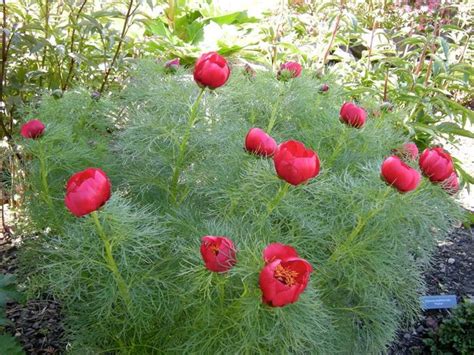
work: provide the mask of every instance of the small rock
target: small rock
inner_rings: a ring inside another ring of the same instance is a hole
[[[448,261],[449,264],[454,264],[455,263],[455,259],[453,258],[449,258]]]
[[[404,339],[406,340],[410,340],[411,339],[411,335],[409,333],[405,333],[404,335]]]
[[[432,329],[436,329],[438,326],[438,322],[435,318],[431,317],[427,317],[426,321],[425,322],[426,326]]]
[[[423,333],[425,328],[421,325],[416,328],[416,332],[419,334]]]

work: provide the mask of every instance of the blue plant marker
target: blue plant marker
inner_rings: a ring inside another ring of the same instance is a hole
[[[446,309],[455,307],[457,304],[457,300],[455,295],[438,295],[434,296],[424,296],[420,297],[421,303],[421,308],[425,310],[434,309]]]

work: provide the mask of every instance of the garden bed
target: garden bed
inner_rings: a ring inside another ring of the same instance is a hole
[[[474,262],[474,228],[468,228],[460,227],[453,231],[445,241],[439,245],[433,260],[432,268],[425,273],[425,278],[429,295],[452,294],[456,295],[458,303],[462,302],[465,298],[474,303],[474,276],[473,272]],[[442,321],[451,315],[450,310],[426,310],[421,317],[408,328],[400,331],[398,341],[394,343],[390,349],[391,354],[431,354],[430,348],[426,346],[423,340],[430,336],[430,332],[436,332]]]
[[[7,317],[13,323],[6,329],[18,339],[28,354],[49,354],[62,353],[66,350],[67,339],[64,335],[64,327],[60,303],[46,296],[44,298],[30,300],[23,305],[13,301],[7,304]],[[446,294],[455,294],[459,303],[465,298],[474,300],[474,276],[472,272],[474,261],[474,228],[466,228],[461,226],[453,231],[444,241],[438,245],[432,264],[432,268],[425,273],[425,278],[429,295]],[[389,353],[393,355],[402,354],[431,354],[430,349],[424,344],[423,339],[427,337],[431,331],[436,331],[443,320],[451,315],[449,310],[430,310],[422,313],[419,319],[408,328],[399,331],[398,340],[389,348]],[[16,269],[16,257],[17,247],[9,236],[0,235],[0,269],[2,274],[14,273]]]

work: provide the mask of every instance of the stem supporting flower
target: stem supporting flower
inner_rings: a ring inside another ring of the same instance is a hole
[[[97,211],[91,212],[91,216],[93,220],[98,234],[102,241],[104,246],[105,254],[104,258],[108,267],[112,273],[115,280],[116,281],[120,296],[125,303],[128,309],[131,304],[131,299],[128,287],[120,272],[113,256],[112,250],[112,246],[104,231],[99,219]]]
[[[282,85],[280,89],[274,106],[273,106],[271,114],[268,125],[266,129],[266,134],[270,134],[276,122],[277,114],[283,101],[284,95],[283,95],[286,83],[282,83]]]
[[[285,182],[282,186],[281,184],[277,193],[273,199],[267,204],[266,208],[266,212],[262,214],[261,219],[260,217],[260,222],[262,222],[270,216],[273,211],[287,193],[291,185],[289,183]]]
[[[47,178],[48,173],[47,171],[47,167],[45,153],[43,144],[40,141],[39,146],[39,156],[40,170],[41,184],[43,192],[43,197],[48,206],[53,213],[54,210],[53,205],[49,189],[49,186]]]
[[[170,191],[173,202],[177,205],[178,199],[178,181],[182,170],[182,166],[184,162],[187,146],[190,136],[192,128],[196,122],[199,105],[204,93],[206,88],[202,87],[194,103],[191,108],[187,125],[183,138],[179,147],[178,155],[174,169],[172,178],[171,183]]]
[[[344,254],[345,250],[350,249],[353,241],[358,237],[365,227],[369,221],[381,211],[384,207],[384,203],[386,198],[391,191],[390,186],[387,186],[382,196],[381,203],[377,205],[366,214],[363,216],[358,216],[358,221],[356,226],[352,230],[348,237],[344,240],[340,246],[336,248],[329,258],[329,262],[336,262],[341,254]]]

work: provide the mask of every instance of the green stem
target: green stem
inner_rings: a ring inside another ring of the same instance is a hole
[[[205,91],[205,87],[202,87],[190,111],[189,117],[186,129],[180,145],[178,155],[174,169],[171,184],[170,190],[172,199],[175,204],[177,204],[178,198],[178,182],[185,156],[188,142],[189,140],[192,128],[196,122],[198,109],[200,102]]]
[[[105,233],[99,220],[97,211],[92,211],[91,216],[95,224],[96,230],[104,245],[105,253],[105,257],[104,257],[108,267],[112,273],[114,277],[118,287],[119,293],[122,299],[125,303],[128,308],[131,304],[131,300],[127,284],[120,273],[112,253],[112,246]]]
[[[276,122],[276,116],[279,108],[280,108],[282,101],[282,96],[283,90],[281,89],[277,98],[277,100],[274,106],[273,107],[269,121],[266,131],[267,134],[270,134]],[[284,82],[283,85],[285,85]]]
[[[356,226],[349,235],[343,242],[340,246],[336,248],[332,254],[329,259],[330,262],[335,262],[341,254],[343,254],[345,249],[350,248],[352,243],[360,234],[369,221],[380,211],[384,208],[384,201],[387,196],[391,191],[391,187],[388,185],[382,197],[382,202],[369,211],[364,217],[358,216],[358,222]]]
[[[43,193],[43,197],[49,208],[50,208],[51,212],[54,212],[53,205],[49,189],[49,186],[47,178],[48,173],[47,171],[47,167],[45,154],[44,147],[42,143],[40,143],[39,148],[39,154],[40,172],[41,182]]]
[[[224,276],[222,275],[217,275],[215,276],[219,276],[218,285],[219,299],[220,303],[220,307],[223,308],[225,303],[225,283],[226,281]]]
[[[263,216],[262,220],[268,218],[283,198],[287,193],[291,185],[286,182],[282,185],[281,185],[277,193],[273,199],[267,205],[266,212]]]
[[[342,149],[344,147],[347,145],[348,137],[348,135],[350,131],[350,129],[344,126],[343,127],[343,131],[341,135],[340,135],[336,146],[331,155],[326,161],[325,166],[330,167],[332,166],[335,160],[336,160]]]

